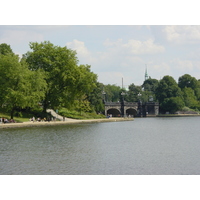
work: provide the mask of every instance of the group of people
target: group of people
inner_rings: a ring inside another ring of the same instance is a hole
[[[7,123],[14,123],[16,122],[12,119],[8,120],[7,118],[1,117],[0,119],[0,123],[4,124]]]
[[[37,118],[33,117],[29,119],[31,120],[29,121],[34,122],[49,122],[52,120],[49,118],[43,118],[43,119],[39,117]],[[51,119],[54,120],[56,119]]]

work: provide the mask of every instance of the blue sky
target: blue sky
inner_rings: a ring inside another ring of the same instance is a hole
[[[200,26],[196,25],[195,26],[185,25],[175,26],[160,25],[152,26],[148,25],[144,26],[138,25],[51,25],[5,25],[0,25],[0,43],[5,43],[9,44],[15,53],[21,55],[29,50],[29,42],[41,42],[47,40],[51,42],[55,45],[64,46],[76,50],[79,61],[79,64],[87,64],[91,65],[91,70],[98,75],[98,80],[105,84],[115,84],[120,86],[123,78],[125,87],[133,83],[140,86],[143,83],[145,70],[147,65],[148,74],[153,78],[159,79],[166,75],[172,76],[177,80],[181,76],[187,73],[200,80]]]

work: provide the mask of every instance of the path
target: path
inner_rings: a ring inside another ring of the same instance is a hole
[[[47,109],[47,111],[46,109],[47,113],[49,113],[54,117],[57,119],[60,119],[58,120],[63,121],[63,116],[62,116],[58,114],[52,109]],[[68,118],[65,117],[65,121],[76,121],[76,119]]]

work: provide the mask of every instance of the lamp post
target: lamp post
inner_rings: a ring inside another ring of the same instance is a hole
[[[103,89],[102,96],[103,94],[103,101],[105,104],[106,100],[105,99],[106,93]]]
[[[124,116],[124,97],[125,93],[123,91],[121,94],[122,98],[121,105],[121,114],[123,118]]]
[[[140,92],[138,94],[138,105],[139,111],[138,116],[141,117],[142,117],[142,105],[141,96],[142,96]]]

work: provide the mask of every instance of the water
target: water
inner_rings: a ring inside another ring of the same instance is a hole
[[[121,122],[75,124],[50,127],[38,127],[11,129],[0,129],[0,174],[51,174],[96,175],[94,174],[103,175],[136,175],[145,175],[184,174],[195,175],[200,174],[200,161],[199,157],[200,153],[200,126],[200,117],[186,117],[182,118],[137,118],[133,121]]]

